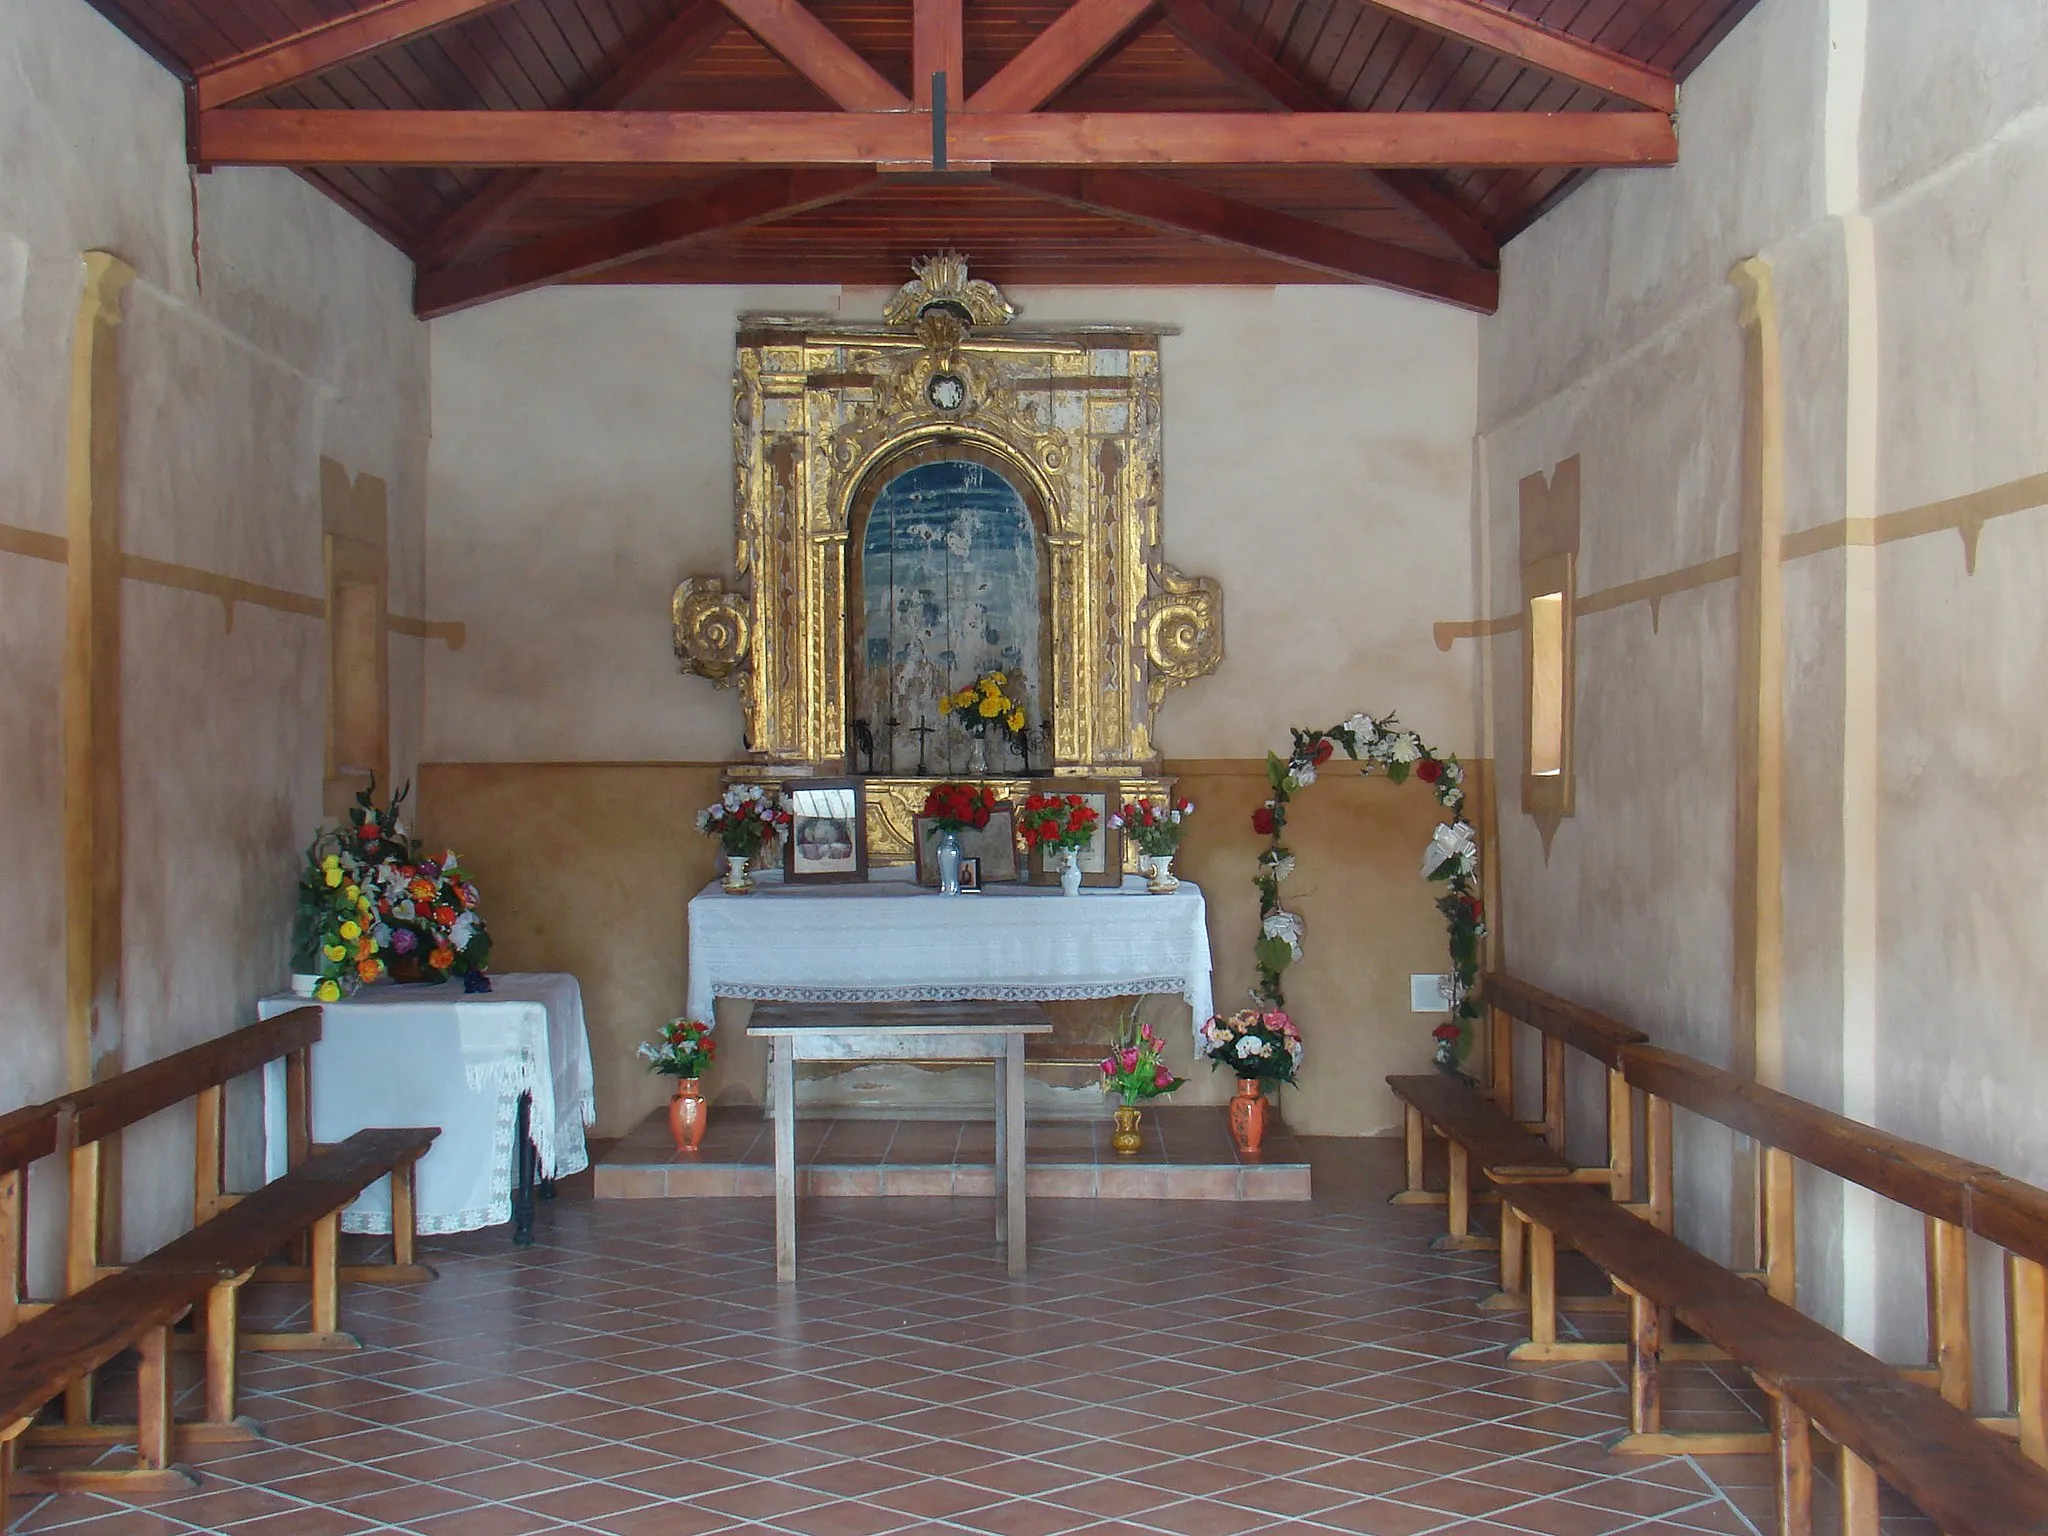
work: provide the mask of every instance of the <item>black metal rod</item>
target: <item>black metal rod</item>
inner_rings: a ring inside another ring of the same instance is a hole
[[[947,167],[946,70],[933,71],[932,78],[933,168],[943,172]]]

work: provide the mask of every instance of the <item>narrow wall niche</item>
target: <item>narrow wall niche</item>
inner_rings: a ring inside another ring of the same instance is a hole
[[[1520,555],[1524,673],[1524,735],[1523,810],[1537,822],[1547,859],[1558,823],[1573,814],[1576,578],[1581,508],[1579,459],[1575,456],[1559,463],[1551,473],[1526,476],[1520,483]]]
[[[323,457],[321,471],[327,609],[328,667],[324,809],[330,817],[344,814],[357,793],[374,781],[389,786],[389,722],[387,492],[384,481],[371,475],[351,476],[339,462]]]

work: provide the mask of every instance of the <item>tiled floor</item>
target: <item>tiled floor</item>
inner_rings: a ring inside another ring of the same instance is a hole
[[[1027,1189],[1035,1197],[1222,1200],[1307,1200],[1311,1192],[1311,1170],[1299,1140],[1281,1124],[1271,1129],[1258,1155],[1239,1155],[1230,1140],[1221,1111],[1213,1107],[1148,1106],[1143,1113],[1141,1152],[1128,1158],[1117,1155],[1108,1144],[1113,1127],[1107,1119],[1034,1122],[1027,1132]],[[990,1196],[994,1189],[994,1127],[992,1121],[853,1119],[800,1119],[796,1129],[800,1189],[818,1196]],[[773,1196],[773,1128],[756,1110],[715,1112],[701,1148],[690,1155],[676,1152],[664,1110],[650,1117],[604,1155],[594,1172],[599,1198]]]
[[[1436,1212],[1387,1207],[1398,1151],[1381,1143],[1317,1145],[1317,1199],[1308,1203],[1047,1201],[1034,1207],[1030,1276],[1007,1281],[992,1250],[990,1201],[934,1198],[818,1201],[806,1213],[804,1279],[785,1291],[773,1282],[769,1204],[753,1200],[559,1202],[542,1213],[538,1246],[521,1253],[494,1232],[431,1246],[441,1279],[418,1290],[349,1290],[344,1317],[368,1345],[359,1355],[246,1357],[245,1411],[265,1422],[271,1443],[192,1453],[205,1478],[195,1493],[130,1505],[81,1494],[15,1504],[20,1530],[134,1536],[205,1531],[245,1536],[335,1536],[371,1530],[433,1536],[546,1532],[872,1536],[885,1532],[1002,1536],[1230,1536],[1246,1532],[1588,1536],[1625,1532],[1747,1533],[1768,1529],[1767,1465],[1756,1459],[1621,1461],[1602,1448],[1618,1427],[1624,1397],[1611,1367],[1516,1368],[1500,1357],[1514,1320],[1474,1310],[1488,1286],[1486,1256],[1431,1253]],[[1672,1400],[1703,1423],[1749,1411],[1705,1366],[1675,1369]]]

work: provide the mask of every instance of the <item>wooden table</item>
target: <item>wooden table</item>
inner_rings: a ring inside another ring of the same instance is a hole
[[[1048,1033],[1052,1027],[1041,1005],[1028,1002],[898,1002],[878,1003],[811,1003],[765,1002],[756,1007],[747,1033],[767,1039],[771,1047],[770,1083],[774,1099],[777,1279],[786,1282],[796,1279],[795,1062],[800,1061],[898,1060],[991,1061],[996,1069],[996,1175],[999,1203],[997,1233],[1011,1275],[1023,1274],[1026,1262],[1024,1064],[1024,1036]]]

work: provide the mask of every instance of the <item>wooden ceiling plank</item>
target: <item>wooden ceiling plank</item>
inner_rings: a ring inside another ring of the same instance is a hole
[[[223,109],[198,115],[198,162],[205,165],[371,164],[388,166],[645,165],[917,165],[929,163],[929,124],[924,114],[868,112],[341,112]],[[1647,166],[1676,164],[1678,144],[1672,119],[1658,113],[1349,113],[1276,114],[1115,112],[1046,114],[960,114],[952,123],[954,158],[961,162],[1073,165],[1342,165],[1382,168],[1457,166],[1518,167]]]
[[[1499,275],[1387,243],[1358,236],[1304,218],[1232,198],[1165,177],[1137,171],[1017,169],[997,172],[998,180],[1070,206],[1096,210],[1115,217],[1245,251],[1345,280],[1386,287],[1488,313],[1498,307]]]
[[[721,0],[695,0],[645,43],[634,48],[619,67],[597,84],[578,105],[585,110],[614,110],[625,106],[644,88],[667,71],[701,54],[733,24]],[[507,218],[554,173],[544,168],[522,168],[495,173],[474,195],[442,217],[411,254],[423,266],[449,265],[499,230]]]
[[[282,38],[198,72],[196,79],[197,104],[203,111],[262,94],[482,13],[509,0],[383,0],[379,4]]]
[[[1078,0],[965,102],[968,113],[1021,113],[1034,111],[1045,105],[1132,32],[1151,11],[1157,0]]]
[[[933,103],[932,77],[936,71],[945,73],[947,106],[957,108],[965,98],[964,33],[961,0],[913,0],[912,100],[919,110],[929,110]]]
[[[1373,5],[1434,32],[1517,59],[1533,67],[1665,114],[1676,110],[1676,84],[1672,76],[1611,51],[1546,28],[1484,0],[1368,0]]]
[[[1187,45],[1271,110],[1290,112],[1330,112],[1341,107],[1278,60],[1271,57],[1243,30],[1207,0],[1166,0],[1166,19]],[[1482,222],[1423,171],[1383,170],[1368,173],[1383,193],[1442,233],[1467,257],[1485,268],[1497,268],[1501,262],[1498,244]]]
[[[879,178],[865,170],[797,171],[779,169],[753,172],[603,221],[539,239],[477,264],[421,270],[415,283],[415,312],[424,320],[498,298],[606,270],[704,238],[823,207],[871,188]]]
[[[910,100],[798,0],[723,0],[727,10],[771,50],[842,109],[857,112],[897,112],[909,109]]]

